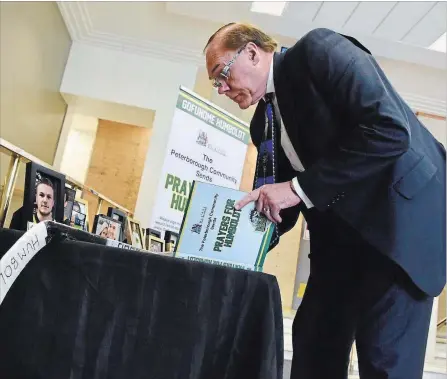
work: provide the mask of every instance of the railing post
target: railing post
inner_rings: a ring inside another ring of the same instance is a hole
[[[431,317],[427,342],[426,350],[425,361],[429,363],[433,363],[436,358],[437,328],[438,308],[438,302],[439,300],[437,296],[433,300],[432,312]]]
[[[9,207],[13,194],[17,177],[18,175],[20,159],[19,155],[14,154],[11,158],[9,167],[2,193],[0,203],[0,227],[4,227],[4,225]]]
[[[103,203],[103,199],[99,197],[98,199],[98,201],[99,199],[97,209],[96,211],[96,215],[99,215],[101,212],[101,208]]]

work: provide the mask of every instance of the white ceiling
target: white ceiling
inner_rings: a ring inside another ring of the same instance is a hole
[[[228,22],[237,21],[253,23],[274,36],[284,46],[289,46],[310,30],[317,27],[326,27],[355,37],[363,43],[377,56],[446,69],[446,54],[428,49],[431,44],[446,31],[447,13],[447,4],[443,2],[420,1],[394,2],[288,2],[282,16],[276,16],[251,12],[251,2],[123,2],[119,2],[59,2],[58,4],[73,40],[149,55],[176,60],[185,60],[203,64],[202,50],[209,36],[219,27]]]

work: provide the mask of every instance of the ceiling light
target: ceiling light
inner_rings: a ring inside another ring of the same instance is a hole
[[[446,33],[445,33],[439,37],[429,48],[429,49],[438,51],[446,53]]]
[[[251,11],[254,12],[260,13],[264,13],[276,16],[281,16],[283,12],[287,2],[285,1],[254,1],[253,3],[252,1]]]

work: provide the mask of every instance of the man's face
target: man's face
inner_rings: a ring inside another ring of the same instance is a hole
[[[45,184],[39,184],[37,188],[36,195],[36,200],[38,212],[44,216],[50,215],[53,209],[54,203],[54,193],[53,189],[49,186]]]
[[[250,44],[239,51],[232,51],[224,50],[217,41],[210,45],[206,51],[206,64],[209,77],[211,80],[216,79],[220,86],[217,91],[220,95],[224,94],[239,105],[240,109],[246,109],[260,100],[265,93],[265,87],[266,83],[262,83],[262,77],[259,72],[259,56],[257,48],[254,44]],[[234,63],[230,67],[227,73],[228,78],[222,77],[222,72],[227,64],[234,59]]]

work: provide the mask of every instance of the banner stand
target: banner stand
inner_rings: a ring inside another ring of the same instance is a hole
[[[191,190],[193,180],[201,181],[239,190],[250,136],[249,125],[184,87],[180,87],[165,155],[150,222],[149,228],[159,231],[163,234],[166,230],[179,233],[183,216]]]

